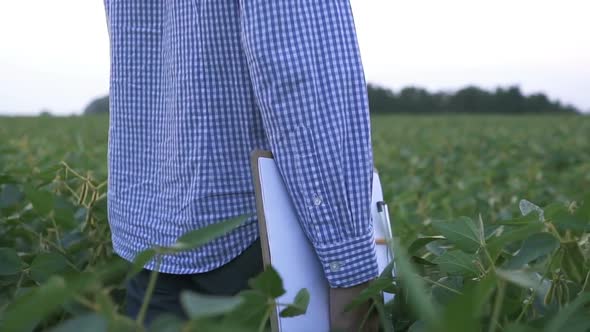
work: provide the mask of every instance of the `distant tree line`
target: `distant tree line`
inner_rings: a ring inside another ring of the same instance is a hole
[[[474,86],[469,86],[452,93],[446,92],[431,93],[424,89],[416,87],[407,87],[396,93],[391,90],[368,83],[369,106],[372,113],[454,113],[474,113],[489,114],[493,113],[508,114],[551,113],[578,114],[579,110],[570,105],[565,105],[558,101],[551,101],[543,92],[525,96],[517,85],[506,88],[499,88],[490,92]]]
[[[565,105],[558,101],[552,101],[545,94],[539,93],[525,96],[517,85],[506,88],[498,88],[494,91],[490,92],[474,86],[469,86],[452,93],[448,92],[441,92],[431,93],[424,89],[416,87],[407,87],[398,92],[372,84],[368,84],[368,96],[371,113],[411,113],[415,114],[448,113],[475,113],[484,114],[493,113],[514,114],[537,113],[556,113],[573,114],[580,113],[578,109],[570,105]],[[109,113],[109,102],[108,95],[94,100],[85,108],[84,114]]]
[[[91,114],[108,113],[109,111],[109,99],[108,94],[107,96],[101,97],[94,100],[85,108],[84,113],[85,114]]]

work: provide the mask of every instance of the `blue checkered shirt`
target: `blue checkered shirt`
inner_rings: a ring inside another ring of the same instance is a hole
[[[110,42],[110,114],[108,152],[108,215],[115,253],[130,261],[139,252],[154,245],[169,246],[185,233],[243,213],[255,213],[242,226],[198,249],[163,257],[159,270],[165,273],[185,274],[210,271],[232,260],[256,240],[258,235],[254,189],[249,154],[256,149],[271,150],[292,200],[303,229],[314,246],[331,287],[352,286],[376,277],[378,272],[370,209],[373,168],[367,89],[349,0],[177,0],[105,0]],[[154,261],[144,267],[154,269]]]

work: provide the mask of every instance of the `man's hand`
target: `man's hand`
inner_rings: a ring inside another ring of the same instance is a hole
[[[379,328],[378,316],[375,309],[370,316],[366,321],[361,330],[361,325],[372,304],[368,301],[344,313],[344,308],[350,303],[369,285],[371,281],[348,288],[330,288],[330,292],[329,296],[330,300],[330,325],[332,331],[354,332],[361,331],[373,331],[377,332]]]

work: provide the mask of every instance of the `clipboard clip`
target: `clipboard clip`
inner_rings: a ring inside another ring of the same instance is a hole
[[[383,201],[378,201],[376,204],[378,213],[382,228],[384,231],[384,243],[387,247],[387,258],[389,263],[394,260],[393,245],[392,240],[393,236],[388,208],[387,204]],[[392,272],[395,274],[395,264]]]

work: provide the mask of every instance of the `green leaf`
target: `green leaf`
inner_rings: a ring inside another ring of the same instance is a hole
[[[502,226],[504,227],[500,233],[487,242],[486,248],[490,254],[491,257],[495,260],[499,254],[500,254],[504,247],[514,242],[521,241],[542,230],[544,226],[542,223],[531,223],[523,226],[513,227]]]
[[[21,272],[22,262],[15,249],[11,248],[0,248],[0,275],[12,275]]]
[[[0,184],[15,184],[20,183],[14,177],[5,173],[0,173]]]
[[[549,211],[547,214],[550,221],[552,223],[559,229],[565,231],[569,230],[570,231],[574,230],[575,231],[584,232],[590,230],[590,220],[585,214],[584,210],[589,208],[585,204],[578,208],[574,211],[570,211],[568,207],[562,204],[553,204],[548,207]]]
[[[501,225],[512,226],[524,226],[532,224],[537,224],[542,225],[542,222],[540,222],[540,218],[537,212],[533,212],[526,215],[511,219],[507,220],[502,220],[497,223]]]
[[[154,319],[154,320],[150,325],[149,332],[175,332],[182,331],[183,320],[175,315],[166,313],[161,315],[160,315]]]
[[[183,291],[180,296],[181,303],[184,310],[191,319],[196,319],[215,316],[227,313],[237,308],[244,300],[238,296],[233,297],[204,295],[188,291]]]
[[[77,276],[67,280],[60,276],[53,276],[42,285],[28,292],[11,303],[5,312],[5,318],[2,324],[3,331],[20,331],[32,329],[38,322],[44,319],[55,310],[61,306],[79,292],[88,288],[97,282],[92,273],[82,273]]]
[[[566,231],[573,231],[586,232],[590,231],[590,193],[588,193],[575,202],[576,208],[572,210],[569,206],[562,203],[554,203],[545,208],[547,217],[558,229]]]
[[[442,255],[438,257],[434,261],[434,263],[438,264],[443,272],[453,275],[474,276],[478,274],[478,269],[474,263],[477,259],[475,255],[471,255],[463,252],[459,250],[452,250],[446,252]]]
[[[103,284],[119,283],[123,280],[125,275],[129,269],[129,262],[117,256],[114,256],[100,263],[88,268],[87,271],[81,273],[81,275],[88,273],[92,273],[92,276],[98,280],[102,281]]]
[[[437,330],[440,326],[440,320],[438,313],[433,304],[430,297],[426,292],[427,287],[422,279],[419,275],[410,261],[410,258],[403,246],[399,245],[397,238],[394,238],[393,243],[395,255],[394,258],[396,262],[396,269],[401,286],[407,295],[408,302],[420,319],[424,320],[431,330]]]
[[[51,212],[53,208],[54,204],[54,199],[53,194],[47,191],[43,190],[39,190],[34,188],[29,185],[25,186],[25,193],[27,197],[31,202],[35,211],[40,215],[44,216]]]
[[[588,317],[587,310],[578,310],[567,319],[566,332],[586,332],[590,331],[590,320]],[[565,330],[560,330],[563,331]]]
[[[69,271],[73,270],[68,266],[67,259],[60,254],[56,253],[39,253],[32,262],[30,268],[30,275],[32,279],[40,283],[44,282],[49,279],[52,275],[61,273],[65,271]]]
[[[580,206],[575,210],[575,214],[579,217],[580,220],[585,220],[587,226],[590,222],[590,193],[589,191],[582,199],[581,206]]]
[[[45,167],[41,169],[39,173],[35,174],[35,179],[39,180],[41,181],[40,185],[43,185],[48,183],[55,179],[58,171],[63,167],[60,162],[56,164],[53,164]]]
[[[14,206],[18,204],[22,200],[24,196],[17,186],[12,184],[7,184],[0,187],[0,209],[9,208]]]
[[[271,266],[267,266],[265,270],[257,276],[249,280],[249,284],[252,289],[257,290],[271,298],[276,298],[284,294],[285,290],[283,287],[283,283],[277,271]]]
[[[496,268],[496,274],[499,278],[509,282],[526,289],[533,289],[537,291],[542,291],[542,280],[538,273],[533,271],[527,270],[507,270]]]
[[[266,295],[257,290],[248,289],[243,291],[238,294],[243,300],[243,303],[238,306],[235,310],[225,317],[225,321],[240,325],[242,330],[249,328],[258,328],[261,324],[262,320],[268,320],[268,317],[271,311],[276,309],[274,307]]]
[[[84,207],[78,207],[78,208],[74,214],[74,220],[75,220],[77,224],[83,224],[86,219],[88,213],[90,212],[88,208]]]
[[[296,295],[294,300],[292,304],[290,304],[280,312],[280,317],[293,317],[305,314],[307,310],[310,299],[309,291],[305,288],[302,288]]]
[[[379,295],[380,296],[383,291],[391,287],[393,283],[393,278],[381,277],[375,279],[370,282],[368,286],[364,289],[348,304],[346,306],[344,310],[348,311],[364,303],[374,297]]]
[[[115,298],[111,298],[109,291],[100,291],[95,293],[94,300],[98,308],[98,312],[102,314],[102,315],[111,319],[118,313],[118,305],[114,302],[119,300]]]
[[[446,276],[439,279],[432,287],[432,295],[437,304],[441,306],[445,306],[454,298],[460,295],[464,285],[464,278],[460,276]]]
[[[176,332],[180,331],[211,332],[253,332],[270,331],[268,330],[262,330],[257,326],[245,326],[244,324],[230,320],[224,320],[220,321],[217,319],[204,319],[198,321],[198,324],[193,324],[198,326],[198,329],[187,329],[187,328],[175,330]],[[153,332],[158,332],[161,330],[153,330]]]
[[[475,331],[479,330],[481,320],[485,306],[489,303],[489,299],[496,286],[496,277],[492,274],[488,274],[480,281],[471,283],[462,290],[462,294],[453,298],[444,308],[444,331]]]
[[[107,331],[108,324],[105,318],[96,313],[90,313],[75,317],[66,321],[62,323],[50,330],[52,332],[103,332]]]
[[[546,220],[546,221],[554,223],[556,216],[559,216],[562,212],[566,212],[568,210],[567,205],[564,205],[566,204],[559,202],[561,203],[554,203],[550,204],[545,207],[544,208],[544,213]]]
[[[459,218],[459,219],[451,221],[441,221],[433,223],[432,226],[459,249],[468,252],[475,252],[483,243],[483,230],[480,229],[470,218],[464,217]]]
[[[70,230],[77,226],[77,221],[76,223],[75,216],[76,208],[70,201],[65,198],[61,196],[54,196],[54,204],[53,208],[54,212],[54,217],[57,224],[61,227],[66,230]]]
[[[393,329],[393,323],[391,319],[390,318],[390,313],[386,311],[385,306],[381,300],[380,298],[374,298],[373,304],[376,311],[378,315],[383,332],[394,332]],[[364,325],[363,324],[362,328],[366,328],[368,326]]]
[[[217,223],[186,233],[180,237],[178,239],[175,244],[170,247],[164,249],[172,252],[188,250],[194,249],[207,243],[231,231],[255,214],[244,214],[233,218]]]
[[[570,279],[580,284],[585,281],[584,280],[588,271],[587,270],[586,262],[583,254],[580,249],[579,244],[575,241],[561,243],[561,246],[564,250],[564,255],[562,259],[562,269]]]
[[[434,254],[435,256],[439,256],[443,254],[446,250],[447,252],[448,245],[442,244],[441,242],[443,241],[434,241],[429,243],[425,246],[427,251],[430,253]]]
[[[532,235],[525,240],[517,254],[503,265],[503,269],[518,269],[522,267],[526,264],[536,259],[544,256],[556,250],[560,246],[559,240],[549,233],[545,232],[541,232]]]
[[[445,237],[437,235],[438,236],[432,236],[422,237],[415,240],[412,243],[408,248],[408,254],[411,255],[415,255],[421,248],[434,241],[445,239]]]
[[[153,258],[157,253],[156,249],[151,248],[146,250],[142,251],[135,256],[133,261],[132,266],[128,275],[127,278],[130,278],[140,272],[148,262],[152,260]]]
[[[135,321],[126,316],[119,315],[116,319],[110,320],[108,328],[108,332],[140,332],[145,330],[141,329]]]
[[[544,211],[540,207],[529,201],[524,199],[522,199],[519,203],[519,208],[523,216],[526,216],[532,213],[536,213],[538,217],[540,222],[544,222],[545,220],[544,215]]]
[[[416,264],[431,266],[436,266],[437,264],[418,256],[412,256],[411,259],[412,262]],[[444,252],[443,253],[444,255]]]
[[[75,300],[70,300],[63,303],[62,308],[62,309],[73,317],[73,316],[77,316],[90,313],[94,311]],[[101,310],[100,313],[104,314],[104,312],[101,306]],[[100,306],[102,304],[96,303]]]
[[[390,278],[393,276],[395,267],[395,261],[393,260],[387,264],[380,274],[379,278]]]
[[[569,329],[568,326],[569,322],[576,313],[586,305],[590,302],[590,293],[584,293],[579,296],[573,301],[561,309],[556,316],[552,318],[546,326],[545,332],[549,332],[574,331]],[[587,320],[587,311],[582,313]]]
[[[431,330],[430,330],[425,322],[421,320],[417,320],[411,325],[408,331],[409,332],[431,332]]]
[[[508,324],[504,330],[504,332],[540,332],[540,330],[524,325],[520,324],[514,324],[510,323],[512,324]]]

